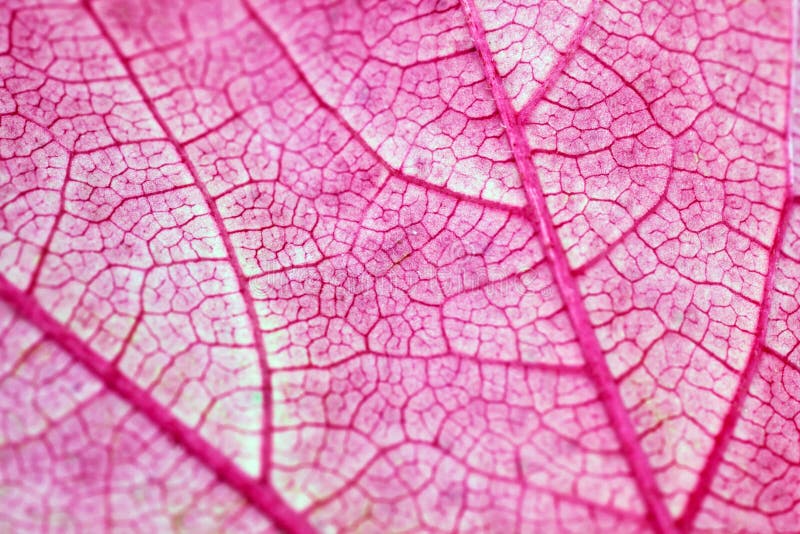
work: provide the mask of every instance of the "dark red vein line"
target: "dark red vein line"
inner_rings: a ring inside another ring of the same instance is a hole
[[[250,0],[241,0],[241,5],[250,18],[272,42],[278,49],[280,55],[286,60],[301,82],[308,90],[311,96],[321,108],[332,116],[345,130],[358,145],[394,178],[398,179],[407,183],[448,197],[458,201],[474,204],[489,209],[505,212],[512,215],[527,216],[528,206],[517,206],[470,195],[449,189],[445,186],[426,181],[421,178],[407,174],[389,165],[352,125],[341,115],[340,111],[327,102],[319,92],[289,50],[287,45],[280,36],[252,5]]]
[[[789,191],[790,186],[787,184],[786,200],[783,207],[775,241],[771,249],[768,270],[764,285],[764,293],[756,329],[758,335],[754,342],[744,371],[721,427],[714,440],[714,445],[699,476],[697,484],[690,495],[683,513],[676,523],[682,532],[690,532],[705,497],[709,492],[731,438],[753,379],[758,369],[765,350],[766,334],[774,289],[773,285],[783,239],[786,233],[791,206]]]
[[[705,498],[709,493],[731,439],[752,382],[765,352],[771,352],[766,345],[766,334],[774,291],[774,280],[784,240],[787,236],[789,218],[795,199],[792,194],[794,175],[793,170],[795,146],[793,136],[795,132],[793,114],[795,101],[794,94],[799,81],[795,67],[798,57],[798,46],[800,46],[800,35],[796,35],[798,28],[798,1],[794,0],[792,14],[792,49],[788,65],[790,81],[786,106],[787,128],[783,133],[786,137],[786,180],[784,185],[785,197],[774,241],[770,250],[768,270],[764,283],[763,297],[756,329],[757,335],[750,353],[745,369],[721,427],[714,441],[714,445],[698,478],[698,482],[690,495],[682,515],[676,522],[682,532],[689,532],[692,528]]]
[[[74,154],[60,144],[67,152],[68,156],[65,168],[64,179],[59,191],[59,209],[52,226],[49,231],[42,248],[43,253],[40,256],[31,275],[25,292],[31,294],[33,290],[38,284],[39,278],[44,265],[45,259],[51,248],[53,240],[63,217],[65,210],[65,194],[69,181],[69,175],[71,170]],[[56,136],[51,133],[52,137],[56,139]]]
[[[209,208],[210,214],[219,230],[220,238],[224,245],[229,262],[236,276],[240,294],[245,304],[247,316],[253,331],[254,345],[262,378],[262,423],[264,431],[262,435],[260,457],[261,479],[267,482],[268,478],[267,466],[271,465],[272,455],[271,445],[272,435],[272,392],[266,347],[260,334],[258,317],[255,309],[254,300],[248,289],[248,281],[237,258],[235,248],[226,229],[223,218],[211,194],[199,178],[199,174],[187,153],[184,145],[180,143],[157,110],[152,100],[131,68],[130,61],[123,53],[95,11],[89,0],[83,0],[83,6],[124,68],[129,80],[135,87],[149,111],[177,152],[181,160],[193,178],[194,184],[201,193]]]
[[[658,531],[664,533],[675,533],[676,529],[666,507],[649,461],[643,449],[623,403],[616,383],[607,365],[575,280],[573,276],[564,250],[549,216],[544,196],[531,157],[531,151],[493,60],[474,0],[462,0],[472,38],[483,63],[483,68],[508,136],[517,166],[521,175],[526,196],[533,209],[535,216],[534,224],[538,224],[546,255],[552,267],[589,370],[619,440],[623,453],[627,459],[653,523]]]
[[[46,337],[54,341],[73,358],[104,383],[107,388],[129,403],[156,425],[165,434],[214,473],[218,479],[226,483],[280,528],[292,532],[310,534],[314,532],[304,515],[300,514],[287,505],[280,495],[272,488],[245,473],[226,456],[201,437],[195,429],[188,427],[163,406],[154,400],[149,394],[92,349],[71,330],[57,321],[44,309],[21,290],[13,285],[4,277],[0,276],[0,298],[10,304],[20,316],[38,327]]]
[[[529,483],[527,487],[549,495],[558,503],[568,503],[585,507],[595,514],[599,512],[624,520],[642,523],[642,517],[630,511],[617,508],[613,506],[603,506],[579,496],[562,491],[549,486],[536,483]],[[335,493],[322,498],[309,507],[309,511],[322,508],[341,496],[347,490],[357,487],[357,481],[361,480],[369,470],[382,460],[382,456],[376,456],[359,469],[347,482],[342,488]],[[382,451],[384,455],[408,444],[412,444],[424,447],[431,447],[431,443],[423,440],[410,439],[385,447]],[[519,480],[515,477],[504,475],[499,475],[485,471],[478,470],[474,471],[488,479],[513,484]],[[462,466],[466,465],[464,459],[456,457],[451,458]],[[313,424],[303,425],[303,428],[315,428]],[[450,534],[456,534],[460,531],[454,531]]]
[[[566,67],[575,55],[578,48],[596,17],[601,3],[597,0],[592,0],[587,13],[584,17],[579,28],[573,35],[565,50],[560,56],[556,64],[553,66],[545,79],[531,96],[526,104],[519,112],[519,117],[526,118],[536,107],[562,73]]]

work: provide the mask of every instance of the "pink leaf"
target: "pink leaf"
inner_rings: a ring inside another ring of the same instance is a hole
[[[224,1],[109,0],[54,4],[9,0],[0,4],[0,518],[0,532],[796,532],[800,514],[800,210],[794,184],[797,117],[791,115],[795,42],[791,2],[621,2],[538,0]]]

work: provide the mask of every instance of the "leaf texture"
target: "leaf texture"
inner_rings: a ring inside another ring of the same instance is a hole
[[[797,194],[796,29],[797,6],[785,0],[723,1],[378,0],[106,0],[51,3],[0,0],[0,503],[0,532],[796,532],[800,514],[800,213]]]

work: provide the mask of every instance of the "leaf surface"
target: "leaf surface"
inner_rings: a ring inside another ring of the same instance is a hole
[[[731,3],[478,0],[347,2],[109,0],[49,5],[9,0],[0,5],[0,373],[0,525],[4,531],[581,532],[788,532],[800,521],[800,362],[800,211],[792,182],[795,166],[793,4],[771,0]]]

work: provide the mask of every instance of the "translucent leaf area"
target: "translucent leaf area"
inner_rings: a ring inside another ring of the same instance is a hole
[[[795,0],[220,0],[0,0],[0,533],[321,533],[660,533],[797,533],[800,526],[800,188],[800,117]]]

